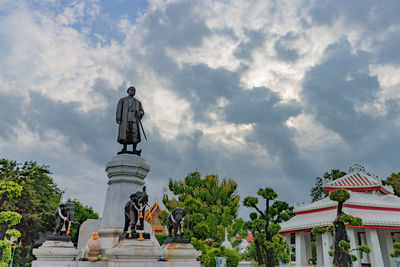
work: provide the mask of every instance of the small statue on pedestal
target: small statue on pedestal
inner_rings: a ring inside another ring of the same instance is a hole
[[[144,186],[142,191],[138,191],[130,196],[130,198],[126,204],[124,209],[125,213],[125,222],[124,231],[120,238],[120,239],[125,238],[137,238],[137,240],[142,241],[145,239],[150,239],[150,234],[144,232],[144,223],[145,209],[148,204],[148,196],[146,192],[146,186]]]
[[[77,222],[75,222],[74,215],[74,204],[72,203],[60,203],[59,207],[57,208],[55,212],[56,219],[56,223],[55,229],[52,236],[47,239],[52,240],[57,240],[70,241],[71,237],[69,236],[71,228],[71,224],[76,224],[81,225]]]
[[[116,114],[116,121],[119,125],[118,138],[118,142],[123,145],[122,150],[117,154],[127,153],[132,154],[141,155],[141,150],[137,150],[137,145],[141,140],[141,136],[140,131],[142,130],[144,136],[147,141],[146,135],[143,128],[141,120],[144,115],[144,111],[141,102],[134,97],[136,92],[136,88],[132,86],[127,89],[128,96],[120,99],[118,103]],[[131,143],[133,147],[133,151],[127,151],[127,145],[130,145]]]
[[[173,213],[169,215],[167,219],[167,225],[169,234],[169,238],[164,241],[164,244],[169,243],[190,243],[190,240],[184,237],[184,217],[185,217],[187,213],[183,208],[177,207],[171,212]],[[173,232],[173,237],[172,234],[172,230]]]

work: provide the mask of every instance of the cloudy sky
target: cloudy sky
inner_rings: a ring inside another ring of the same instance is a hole
[[[19,161],[34,160],[50,166],[59,187],[67,190],[67,197],[76,198],[102,212],[107,180],[103,167],[121,147],[116,141],[115,109],[118,99],[125,96],[128,85],[134,85],[146,112],[143,122],[150,141],[141,143],[142,155],[151,167],[147,182],[152,198],[159,197],[169,178],[183,179],[187,173],[197,170],[204,174],[215,174],[237,180],[241,197],[256,193],[259,187],[272,186],[279,194],[281,199],[291,202],[310,202],[309,191],[316,177],[331,169],[347,170],[352,163],[360,163],[370,171],[384,178],[393,172],[399,172],[400,146],[400,1],[339,0],[332,1],[312,0],[241,1],[193,0],[110,1],[104,0],[63,1],[59,0],[38,1],[1,0],[0,6],[0,157]],[[249,211],[243,208],[242,215]]]

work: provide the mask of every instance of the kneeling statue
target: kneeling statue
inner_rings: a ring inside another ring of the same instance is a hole
[[[74,204],[72,203],[61,203],[55,212],[56,219],[56,223],[55,229],[53,233],[53,236],[48,238],[48,239],[53,240],[64,240],[69,241],[70,239],[71,224],[74,224],[81,225],[77,222],[75,222],[74,215]]]
[[[190,243],[190,240],[185,238],[184,235],[184,217],[185,217],[187,213],[183,208],[177,207],[171,212],[173,213],[169,215],[167,219],[167,225],[169,234],[169,238],[164,241],[164,243]],[[172,233],[173,231],[173,235],[172,237]]]
[[[142,191],[138,191],[132,194],[129,199],[124,208],[125,222],[124,231],[121,238],[136,238],[139,240],[150,239],[150,234],[144,232],[144,223],[145,209],[148,204],[148,196],[146,192],[146,186],[144,186]]]

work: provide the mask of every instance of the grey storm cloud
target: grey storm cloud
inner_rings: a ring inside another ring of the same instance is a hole
[[[398,166],[398,151],[400,146],[397,141],[400,130],[400,125],[395,121],[400,119],[399,98],[386,100],[381,103],[387,112],[381,113],[376,112],[372,113],[364,112],[361,107],[372,107],[378,101],[383,90],[377,78],[368,71],[369,64],[385,64],[382,58],[376,56],[380,51],[369,52],[360,50],[353,51],[348,41],[344,38],[337,43],[332,44],[325,50],[324,57],[321,63],[314,67],[307,73],[303,82],[302,97],[306,104],[305,109],[306,114],[313,114],[318,122],[337,134],[345,141],[345,145],[341,145],[330,150],[326,157],[332,165],[343,166],[345,162],[360,162],[369,166],[373,166],[376,173],[387,175],[397,170],[390,170],[391,166]],[[396,51],[392,49],[390,53],[396,54]]]
[[[294,62],[299,58],[299,55],[297,50],[292,48],[290,48],[290,42],[291,42],[295,41],[298,37],[293,32],[289,32],[283,36],[277,41],[275,43],[274,47],[277,53],[278,58],[283,61]]]
[[[23,96],[16,94],[10,94],[4,93],[0,91],[0,135],[4,138],[9,139],[14,133],[13,128],[18,122],[18,121],[22,116],[22,108],[24,105]]]
[[[245,29],[244,31],[246,36],[249,40],[244,42],[241,42],[236,49],[234,53],[235,56],[239,58],[246,59],[248,60],[251,59],[251,52],[256,49],[262,46],[266,39],[266,37],[265,33],[261,31],[249,30]]]
[[[350,2],[341,0],[339,1],[317,1],[310,11],[314,23],[326,25],[331,25],[339,18],[343,20],[345,24],[355,26],[360,29],[361,39],[369,38],[377,58],[380,61],[398,63],[400,62],[400,53],[396,52],[400,46],[400,28],[393,26],[400,23],[400,2],[395,0],[379,1],[367,1],[359,0]],[[384,41],[378,36],[388,30],[390,30],[386,37],[385,35]]]
[[[26,121],[30,129],[39,134],[44,141],[46,138],[45,132],[49,130],[54,130],[65,136],[67,141],[66,145],[78,151],[84,144],[87,148],[87,155],[98,163],[103,163],[109,158],[107,155],[112,148],[111,144],[108,140],[115,140],[115,131],[114,127],[106,127],[107,124],[111,126],[114,121],[114,107],[109,106],[106,110],[95,109],[86,113],[78,111],[80,104],[72,102],[65,103],[60,101],[54,101],[38,93],[30,92],[30,106],[28,107],[31,112],[27,113]]]
[[[370,55],[366,52],[360,51],[354,54],[351,51],[350,43],[347,40],[343,39],[338,43],[330,45],[325,51],[325,56],[323,62],[310,70],[306,75],[303,85],[303,96],[308,105],[308,108],[325,127],[335,132],[347,141],[351,142],[358,139],[375,124],[375,119],[368,115],[357,110],[357,108],[366,104],[372,104],[380,90],[380,86],[376,77],[369,74],[368,65]]]
[[[302,110],[301,105],[295,101],[291,101],[285,104],[281,103],[278,95],[267,88],[254,88],[250,91],[241,91],[226,108],[225,112],[227,121],[233,122],[237,124],[253,124],[254,130],[246,139],[249,143],[259,144],[265,147],[270,154],[278,157],[281,170],[291,178],[306,179],[311,176],[311,171],[307,162],[307,158],[300,154],[296,145],[293,140],[296,131],[287,126],[286,122],[290,117],[294,117],[300,114]]]
[[[181,2],[172,3],[165,8],[165,10],[156,10],[144,18],[143,25],[152,30],[148,33],[143,40],[143,46],[154,46],[160,48],[166,47],[183,48],[200,45],[203,37],[210,34],[211,32],[203,20],[197,19],[197,16],[194,1],[185,1]]]
[[[364,26],[368,29],[372,31],[380,30],[388,27],[393,24],[394,20],[398,22],[399,18],[398,15],[400,11],[400,5],[398,1],[394,0],[387,0],[383,2],[376,0],[365,2],[367,1],[360,0],[350,1],[340,0],[338,1],[319,1],[315,2],[310,11],[314,23],[325,24],[332,24],[340,17],[350,22],[359,24]]]

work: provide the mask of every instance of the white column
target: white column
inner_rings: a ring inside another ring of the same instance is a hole
[[[296,249],[296,266],[307,266],[307,262],[306,247],[305,233],[303,232],[297,232],[295,235],[295,239],[296,245],[295,243]]]
[[[317,235],[316,238],[316,243],[317,261],[317,266],[326,266],[324,265],[323,256],[323,248],[322,239],[322,235]]]
[[[385,230],[381,229],[383,230],[378,230],[378,234],[380,241],[383,259],[385,264],[385,266],[391,267],[395,267],[395,261],[391,258],[389,254],[393,252],[393,243],[392,238],[390,232],[390,230]]]
[[[371,259],[371,265],[374,266],[385,266],[384,263],[382,256],[382,252],[380,246],[378,235],[376,229],[365,229],[367,242],[371,249],[370,257]]]
[[[356,236],[356,232],[354,228],[346,228],[347,232],[350,242],[350,250],[354,249],[357,247]],[[359,267],[361,266],[360,259],[360,254],[358,251],[354,251],[350,254],[355,254],[357,257],[357,261],[354,261],[353,263],[353,267]]]
[[[312,254],[311,237],[311,233],[309,232],[304,232],[305,240],[305,245],[306,257],[306,261],[307,263],[308,259],[312,258]]]
[[[333,266],[333,260],[332,258],[328,253],[332,244],[332,237],[330,233],[329,232],[325,232],[327,233],[322,234],[322,242],[323,258],[324,266],[328,267],[329,266]]]

